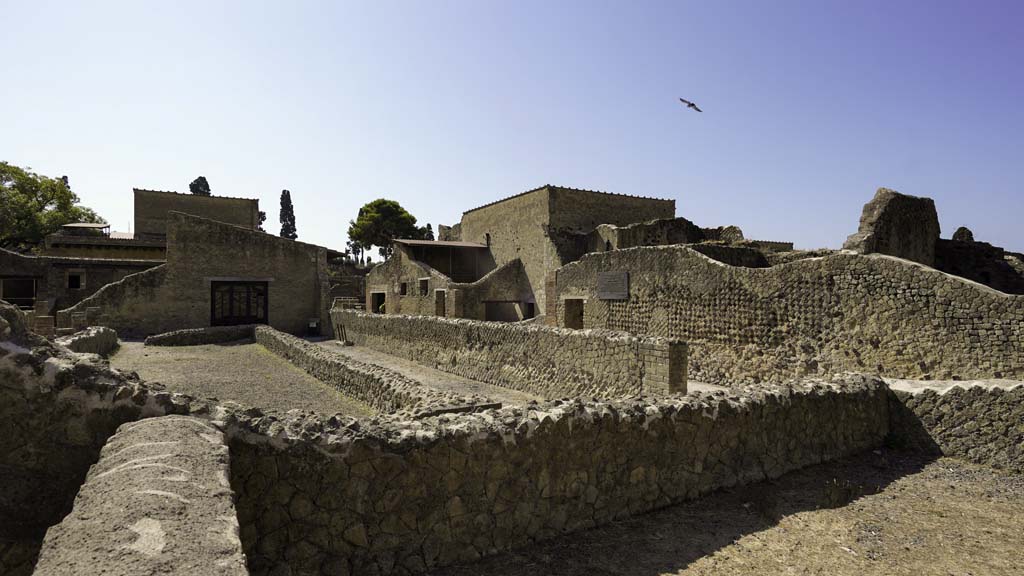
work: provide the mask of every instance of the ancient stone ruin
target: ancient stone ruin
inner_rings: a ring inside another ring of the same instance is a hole
[[[196,201],[137,190],[154,204],[136,212],[164,252],[122,275],[109,262],[117,240],[52,241],[53,246],[105,246],[103,257],[0,255],[15,300],[0,305],[0,574],[420,574],[525,547],[859,454],[899,449],[920,458],[953,457],[1015,475],[1024,469],[1024,256],[976,240],[965,228],[942,240],[934,202],[881,189],[865,207],[860,227],[841,250],[798,251],[788,242],[747,239],[735,225],[703,227],[675,214],[675,202],[548,185],[467,211],[435,241],[396,239],[393,257],[366,273],[337,264],[330,249],[261,233],[251,219],[255,205],[237,199]],[[69,270],[109,270],[109,281],[97,287],[87,278],[69,293]]]

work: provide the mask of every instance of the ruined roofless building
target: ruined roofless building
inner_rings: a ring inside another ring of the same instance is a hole
[[[622,225],[675,217],[675,201],[545,185],[465,212],[460,223],[452,227],[441,227],[442,237],[437,241],[396,241],[394,257],[377,267],[367,277],[367,310],[392,313],[425,314],[494,320],[518,320],[532,317],[545,307],[545,279],[550,272],[580,257],[587,249],[585,236],[602,224]]]

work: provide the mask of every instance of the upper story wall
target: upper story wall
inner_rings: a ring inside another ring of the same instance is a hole
[[[561,264],[547,231],[550,215],[549,195],[546,188],[541,188],[469,211],[463,214],[460,228],[461,240],[486,244],[490,243],[490,253],[494,261],[492,269],[517,259],[521,260],[535,299],[541,306],[544,278],[549,268],[557,268]]]
[[[189,214],[254,230],[259,224],[259,215],[258,200],[252,199],[212,196],[204,196],[171,192],[134,189],[134,211],[135,233],[137,237],[167,234],[168,213],[174,211]]]
[[[886,256],[840,253],[763,268],[733,267],[714,261],[685,246],[637,248],[590,255],[557,271],[554,282],[558,300],[553,319],[562,324],[566,298],[584,299],[584,326],[685,339],[691,346],[690,370],[693,380],[715,382],[783,381],[806,375],[827,374],[850,370],[907,378],[1021,378],[1024,374],[1024,297],[1009,295],[908,261]],[[603,301],[597,297],[597,274],[608,270],[629,272],[628,299]]]
[[[675,218],[675,201],[593,191],[549,186],[550,225],[554,228],[570,228],[584,232],[588,232],[601,224],[611,224],[620,226],[658,219]]]

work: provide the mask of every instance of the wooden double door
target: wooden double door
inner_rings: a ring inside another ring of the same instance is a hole
[[[219,326],[253,324],[266,324],[268,320],[268,283],[257,281],[212,281],[211,286],[211,326]]]

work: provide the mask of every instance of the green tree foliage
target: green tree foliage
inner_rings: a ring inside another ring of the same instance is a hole
[[[265,231],[263,227],[264,222],[265,222],[267,217],[265,211],[260,210],[258,213],[258,223],[256,229],[260,231]]]
[[[67,176],[55,179],[40,175],[5,162],[0,162],[0,247],[19,249],[38,245],[46,235],[57,231],[65,224],[76,222],[106,223],[94,211],[86,207],[78,205],[79,199],[68,187]]]
[[[359,211],[356,221],[350,221],[348,235],[351,240],[366,249],[372,246],[377,246],[382,256],[387,259],[392,254],[392,243],[395,238],[418,239],[423,237],[425,230],[416,226],[416,218],[409,213],[396,201],[384,199],[378,199],[364,205]]]
[[[206,196],[211,196],[211,189],[207,179],[203,176],[199,176],[189,184],[189,188],[191,193],[195,195]]]
[[[286,238],[294,240],[298,238],[295,217],[289,190],[282,190],[280,201],[280,223],[281,225],[280,236]]]

